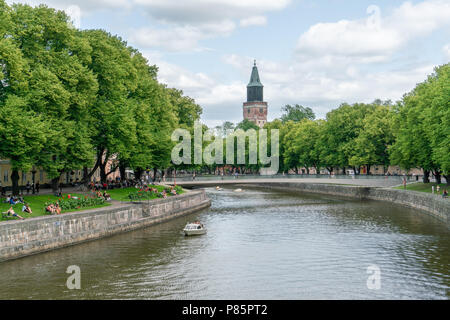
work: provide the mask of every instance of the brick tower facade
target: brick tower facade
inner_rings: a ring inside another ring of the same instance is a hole
[[[249,84],[247,86],[247,102],[243,102],[243,118],[253,122],[257,125],[262,128],[267,121],[267,111],[268,107],[268,103],[263,101],[263,86],[260,81],[258,70],[256,66],[256,60],[253,67]]]

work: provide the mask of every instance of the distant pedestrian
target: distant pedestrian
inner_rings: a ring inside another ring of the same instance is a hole
[[[31,189],[31,185],[29,181],[28,181],[26,185],[26,190],[28,195]]]
[[[437,194],[440,194],[440,186],[438,185],[436,186]]]
[[[448,197],[448,193],[446,189],[444,189],[443,192],[442,196],[443,198],[447,198]]]
[[[39,180],[36,184],[36,192],[39,193],[40,185]]]
[[[435,188],[433,184],[432,189],[432,194],[436,193],[435,192]]]
[[[403,177],[403,185],[405,190],[406,190],[406,186],[407,182],[406,177]]]

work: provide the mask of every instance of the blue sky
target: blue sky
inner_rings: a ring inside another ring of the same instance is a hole
[[[372,102],[375,98],[397,100],[433,71],[434,66],[450,62],[450,0],[397,1],[333,0],[312,1],[302,0],[82,0],[8,1],[35,4],[42,3],[68,12],[76,25],[83,29],[101,28],[118,35],[143,52],[151,64],[159,66],[159,80],[169,86],[181,89],[203,107],[202,121],[211,127],[226,121],[238,122],[242,120],[242,105],[246,97],[246,85],[249,81],[253,59],[257,60],[261,80],[265,87],[265,99],[269,105],[269,120],[279,117],[281,107],[286,104],[300,104],[311,107],[320,119],[343,102]]]

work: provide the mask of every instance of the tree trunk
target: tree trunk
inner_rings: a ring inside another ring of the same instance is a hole
[[[101,183],[106,183],[107,179],[106,170],[106,164],[107,162],[100,161],[100,166],[99,164],[100,172],[100,177]]]
[[[82,183],[87,185],[90,181],[91,178],[99,166],[102,161],[102,155],[97,155],[97,160],[94,166],[88,174],[84,175]],[[88,172],[88,168],[86,167],[84,167],[85,172]]]
[[[83,173],[82,184],[86,185],[87,186],[89,182],[90,178],[89,176],[88,178],[88,169],[87,167],[83,167]]]
[[[122,165],[120,167],[119,165],[120,177],[121,181],[124,181],[126,178],[126,167]]]
[[[424,183],[428,183],[430,182],[429,177],[430,171],[426,170],[424,170],[424,174],[423,181]]]
[[[52,191],[55,195],[56,194],[58,190],[58,184],[60,177],[61,176],[57,177],[56,177],[51,180],[51,183]]]
[[[143,169],[141,168],[136,168],[134,171],[135,178],[138,180],[141,180],[142,172],[143,174]]]
[[[157,168],[154,168],[153,171],[154,172],[153,177],[153,182],[157,181],[156,180],[157,172]]]
[[[20,192],[19,183],[19,174],[18,170],[13,170],[11,174],[12,188],[12,194],[16,196],[17,194],[18,196]]]
[[[441,184],[441,172],[439,170],[435,170],[434,172],[433,170],[433,174],[436,180],[437,185],[438,184]]]
[[[371,172],[370,171],[371,165],[366,165],[367,173],[367,175],[371,175]]]

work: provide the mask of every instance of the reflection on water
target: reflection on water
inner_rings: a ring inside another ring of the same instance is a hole
[[[368,201],[355,201],[328,196],[302,195],[252,188],[236,194],[231,187],[223,190],[207,189],[213,205],[209,209],[156,226],[104,239],[12,261],[0,263],[0,299],[448,299],[450,283],[450,232],[446,225],[419,212],[383,202]],[[180,232],[187,221],[201,220],[209,230],[205,236],[184,237]],[[66,270],[69,265],[78,265],[81,269],[81,290],[66,289]],[[370,264],[381,268],[381,289],[372,291],[367,288],[367,268]]]

